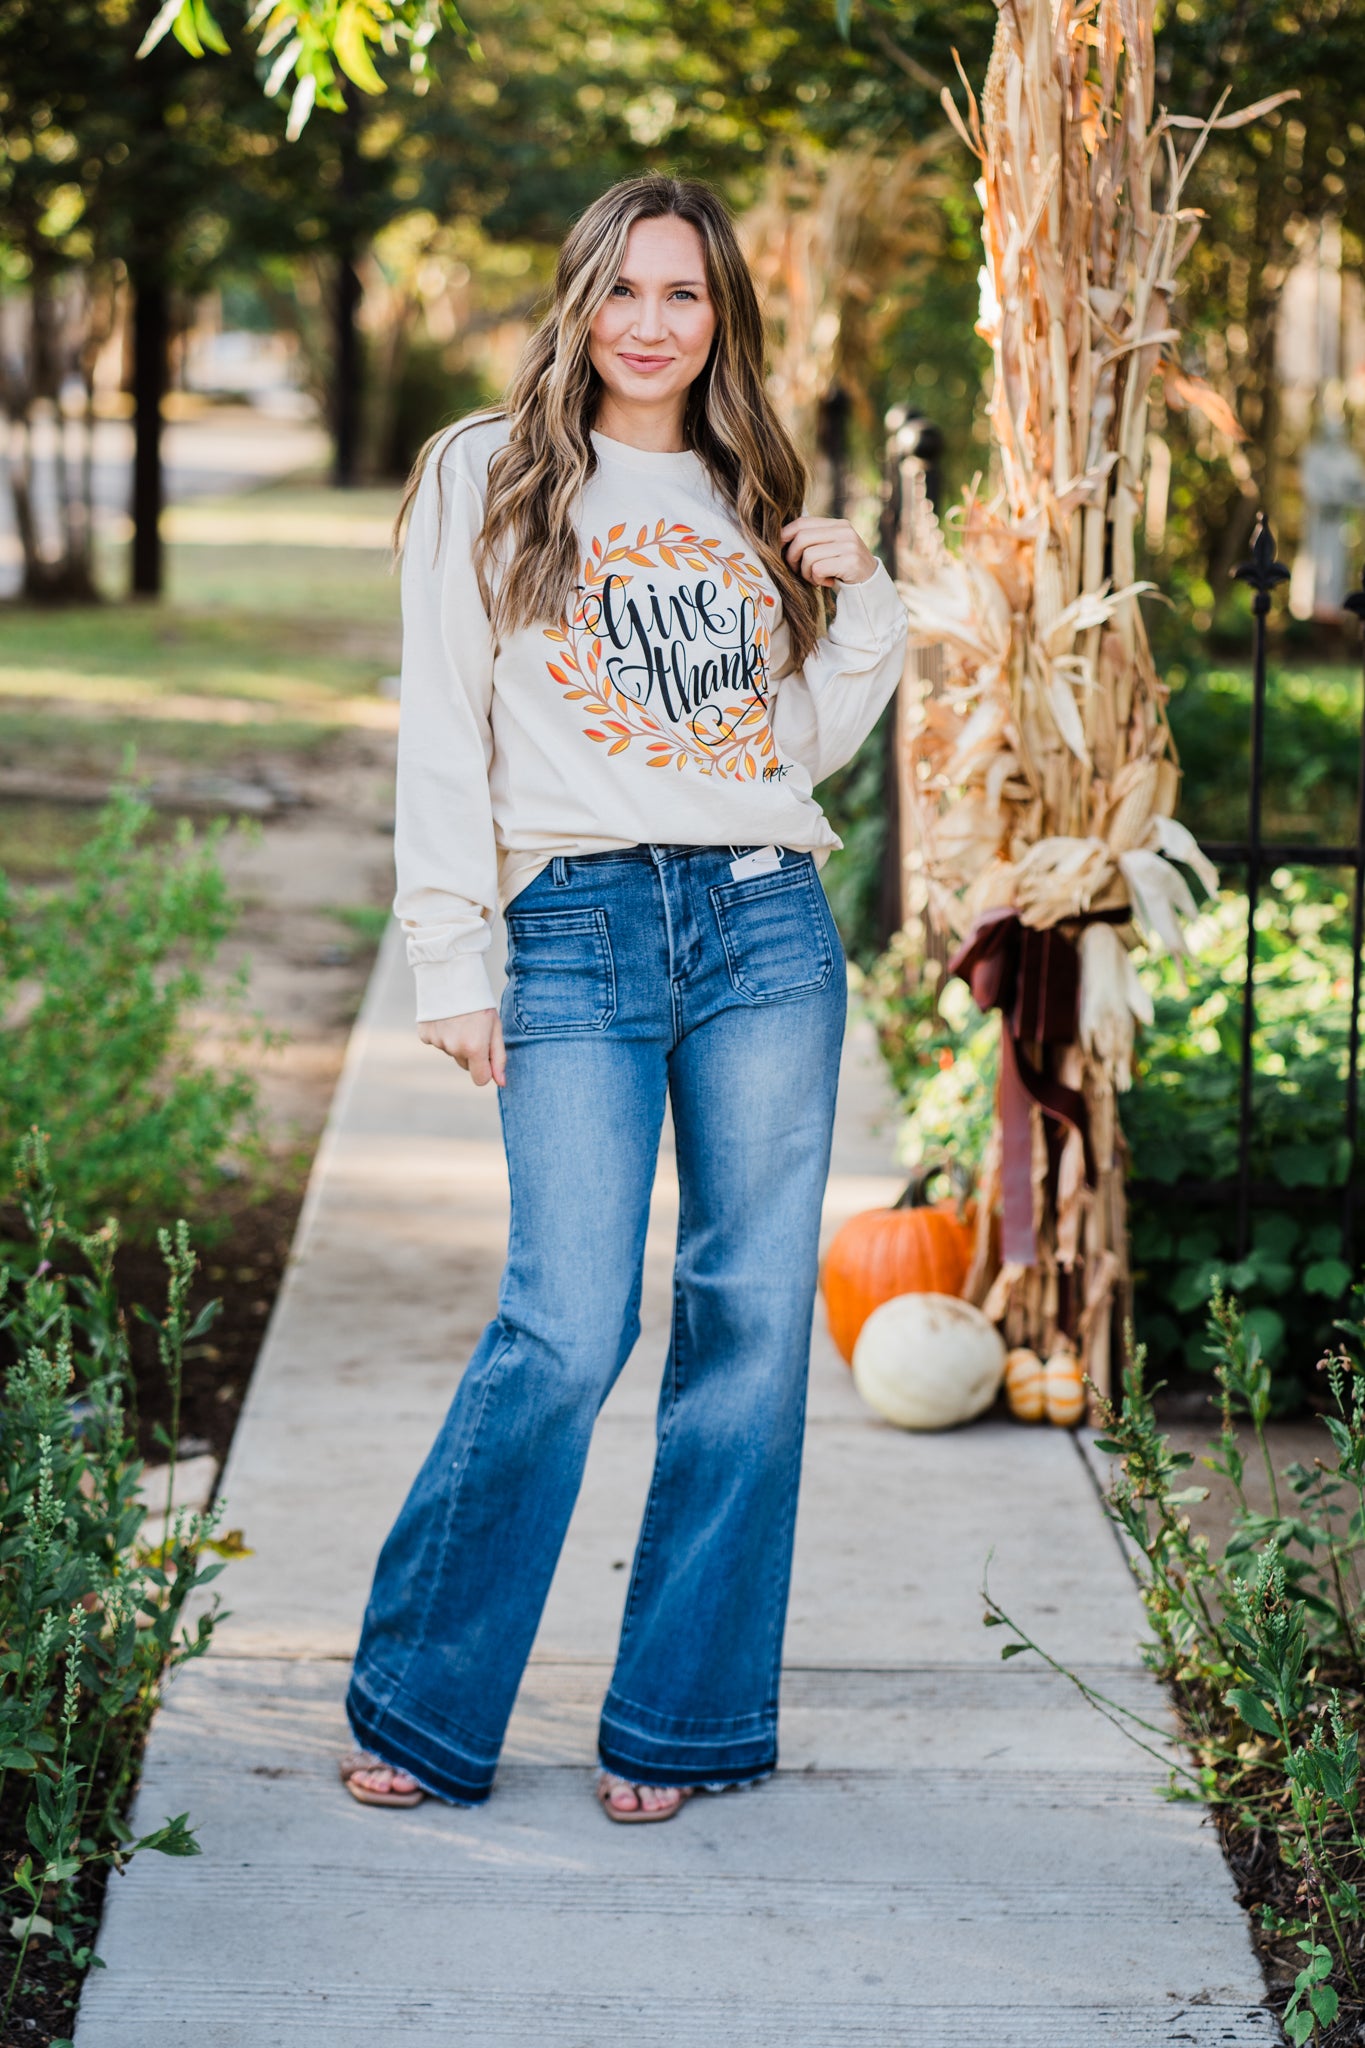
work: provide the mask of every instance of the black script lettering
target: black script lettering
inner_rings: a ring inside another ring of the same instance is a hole
[[[578,586],[575,620],[580,633],[610,645],[601,666],[612,688],[676,726],[685,723],[695,740],[710,752],[734,740],[743,716],[753,709],[766,710],[769,694],[769,674],[765,651],[756,639],[758,612],[751,598],[742,594],[734,605],[721,602],[716,581],[706,576],[673,589],[648,581],[643,598],[631,595],[633,577],[611,573],[596,590]],[[733,716],[710,701],[723,695],[741,700]]]

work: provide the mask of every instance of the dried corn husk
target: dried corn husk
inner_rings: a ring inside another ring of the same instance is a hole
[[[1178,952],[1195,907],[1183,869],[1212,889],[1218,878],[1187,830],[1173,821],[1178,772],[1134,572],[1153,376],[1197,404],[1204,394],[1174,363],[1170,302],[1200,219],[1183,201],[1187,179],[1211,132],[1255,117],[1277,102],[1197,123],[1154,111],[1153,0],[1014,0],[1002,7],[981,102],[945,109],[980,162],[985,256],[978,328],[994,351],[990,421],[996,460],[993,493],[969,493],[954,555],[922,506],[902,580],[914,645],[943,649],[939,687],[921,692],[909,722],[907,786],[913,791],[931,916],[961,935],[986,908],[1011,904],[1025,923],[1044,928],[1099,910],[1129,909],[1144,932]],[[1060,1274],[1074,1266],[1071,1315],[1091,1378],[1107,1387],[1112,1295],[1127,1283],[1121,1140],[1112,1098],[1130,1083],[1133,1024],[1145,1006],[1126,948],[1111,926],[1086,926],[1082,937],[1081,1042],[1067,1056],[1089,1107],[1100,1182],[1086,1189],[1070,1144],[1057,1190],[1035,1175],[1038,1267],[995,1272],[985,1222],[969,1286],[1003,1320],[1009,1341],[1047,1356],[1056,1343]],[[999,1186],[999,1147],[989,1155],[980,1197],[987,1219]],[[1176,129],[1194,131],[1182,156],[1173,144]]]
[[[1113,925],[1101,923],[1084,927],[1078,940],[1081,965],[1078,1042],[1090,1065],[1091,1074],[1113,1090],[1123,1092],[1130,1088],[1135,1022],[1153,1022],[1152,1001],[1136,973],[1130,955]]]

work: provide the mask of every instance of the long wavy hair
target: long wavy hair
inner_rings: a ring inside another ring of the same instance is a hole
[[[558,256],[549,309],[528,342],[501,407],[478,415],[455,430],[501,415],[509,421],[510,439],[490,459],[484,523],[476,543],[474,565],[496,641],[538,620],[556,621],[567,612],[580,571],[580,544],[572,517],[579,491],[598,466],[591,436],[603,386],[589,354],[590,327],[620,276],[630,229],[639,220],[675,217],[693,224],[702,242],[717,326],[706,365],[686,393],[685,444],[699,455],[780,593],[795,665],[805,662],[824,624],[823,597],[784,560],[779,530],[801,512],[808,471],[765,392],[763,326],[756,291],[727,209],[716,193],[702,182],[650,174],[618,182],[593,202],[571,228]],[[450,433],[445,428],[425,444],[409,480],[396,530],[399,541],[428,458]]]

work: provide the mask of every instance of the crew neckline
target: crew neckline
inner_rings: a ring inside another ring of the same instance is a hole
[[[657,473],[661,471],[679,473],[703,467],[700,458],[692,448],[676,451],[653,451],[622,442],[593,429],[590,433],[594,448],[600,460],[609,460],[637,470]]]

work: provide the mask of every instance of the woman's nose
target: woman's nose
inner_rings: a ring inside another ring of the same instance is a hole
[[[647,297],[640,301],[634,331],[641,341],[661,339],[666,329],[663,301]]]

